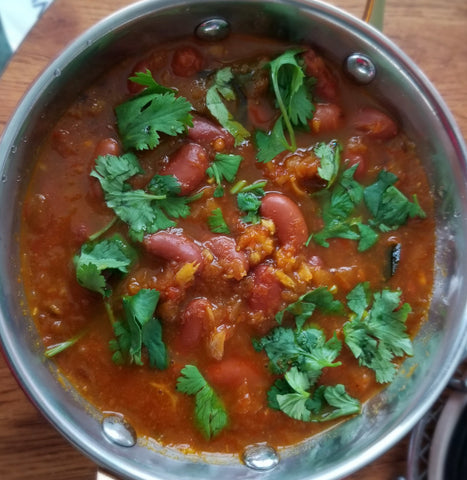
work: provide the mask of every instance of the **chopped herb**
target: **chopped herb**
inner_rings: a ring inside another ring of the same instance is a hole
[[[314,233],[310,237],[318,244],[328,248],[328,238],[342,238],[359,241],[358,251],[362,252],[370,248],[377,242],[378,236],[376,229],[384,232],[396,229],[405,223],[408,219],[416,216],[424,218],[425,214],[414,197],[414,203],[410,202],[393,184],[397,181],[397,177],[388,171],[380,172],[378,179],[375,183],[365,188],[352,178],[357,167],[356,165],[344,171],[336,181],[330,192],[321,192],[322,195],[329,195],[328,199],[323,208],[323,218],[325,225],[321,231]],[[363,200],[372,216],[368,219],[368,223],[364,223],[361,217],[355,215],[355,209],[360,208]]]
[[[257,159],[259,162],[266,163],[270,161],[285,150],[290,149],[290,147],[285,137],[282,116],[276,122],[273,128],[270,132],[266,133],[260,130],[257,130],[255,137],[257,148]]]
[[[222,186],[222,182],[224,179],[229,182],[234,181],[243,158],[243,156],[231,154],[216,154],[214,161],[206,171],[207,175],[215,180],[217,186],[213,195],[215,197],[220,197],[224,195],[224,190]]]
[[[143,86],[147,89],[139,96],[145,96],[149,94],[157,93],[160,94],[171,93],[175,94],[176,92],[175,90],[159,84],[155,81],[150,70],[147,68],[145,72],[135,72],[135,76],[129,77],[129,80]]]
[[[47,358],[51,358],[67,349],[79,341],[88,331],[82,331],[71,338],[63,342],[50,346],[46,348],[45,355]]]
[[[336,140],[333,140],[328,143],[322,142],[316,145],[313,150],[315,154],[320,160],[320,167],[318,167],[318,174],[322,179],[327,181],[327,189],[333,184],[337,177],[339,171],[340,161],[340,153],[342,148]]]
[[[267,182],[263,181],[249,185],[245,185],[237,192],[237,205],[240,210],[246,213],[246,215],[242,217],[242,221],[246,223],[251,223],[255,224],[260,222],[259,208],[260,208],[262,201],[261,201],[265,194],[264,187]]]
[[[425,219],[426,215],[418,203],[415,195],[413,198],[413,203],[408,200],[406,196],[393,185],[397,180],[397,176],[383,169],[380,173],[376,182],[364,189],[364,199],[367,206],[374,218],[370,222],[384,232],[394,230],[405,223],[408,218],[420,217]]]
[[[136,253],[120,235],[116,235],[98,242],[87,242],[82,245],[80,252],[74,258],[74,263],[76,270],[76,277],[79,284],[88,289],[99,293],[104,297],[110,297],[112,290],[108,283],[109,275],[116,272],[126,274],[136,258]]]
[[[147,350],[150,366],[154,368],[163,369],[167,368],[168,364],[167,350],[162,338],[162,327],[160,321],[153,316],[158,303],[160,295],[158,291],[150,289],[142,289],[136,295],[123,297],[123,306],[125,318],[121,321],[115,322],[113,326],[116,339],[110,341],[109,345],[113,353],[112,359],[116,364],[131,363],[129,364],[143,365],[142,352],[144,346]]]
[[[148,185],[148,192],[141,189],[132,189],[127,182],[131,177],[142,172],[141,167],[135,155],[130,153],[120,156],[99,156],[96,160],[96,166],[90,175],[98,179],[104,191],[105,200],[108,207],[113,209],[118,217],[130,226],[130,237],[141,241],[145,233],[153,233],[159,230],[175,226],[175,222],[167,217],[184,218],[189,215],[188,198],[179,196],[180,186],[174,176],[164,176],[156,175]]]
[[[365,366],[375,371],[376,379],[379,383],[387,383],[393,380],[396,373],[397,368],[393,361],[394,357],[401,357],[405,355],[412,355],[413,351],[412,343],[406,331],[406,320],[411,309],[408,303],[400,304],[401,292],[397,291],[384,290],[373,294],[373,301],[370,306],[370,295],[368,283],[360,283],[347,296],[348,306],[354,314],[353,318],[344,324],[345,342],[361,365]]]
[[[341,347],[341,343],[336,336],[327,341],[322,331],[316,328],[296,329],[281,327],[276,327],[271,333],[260,339],[253,342],[254,348],[258,351],[264,350],[268,356],[270,361],[270,366],[273,372],[279,374],[284,374],[291,366],[295,366],[302,371],[319,376],[323,367],[332,367],[341,365],[341,362],[334,362],[340,351]]]
[[[269,405],[273,408],[283,411],[288,416],[297,420],[309,422],[320,422],[333,420],[341,417],[360,413],[361,407],[360,402],[356,399],[347,394],[345,388],[341,383],[334,386],[321,386],[314,388],[307,375],[293,367],[285,376],[285,378],[277,381],[268,393]]]
[[[264,349],[269,358],[272,372],[284,375],[277,380],[268,392],[268,403],[271,408],[280,410],[292,418],[303,421],[312,422],[320,422],[360,412],[360,402],[346,394],[344,385],[326,386],[315,386],[321,374],[324,367],[337,367],[342,363],[335,361],[341,350],[341,344],[335,335],[327,342],[322,331],[315,328],[309,328],[304,330],[279,327],[272,331],[268,336],[254,342],[254,347],[258,350]]]
[[[152,77],[149,71],[145,73],[140,73],[130,79],[148,87],[138,95],[115,108],[118,127],[124,148],[140,150],[151,149],[157,146],[160,141],[160,132],[172,136],[185,132],[187,127],[192,126],[191,105],[184,97],[176,97],[174,91],[158,84]]]
[[[177,390],[186,394],[195,396],[195,415],[196,421],[201,431],[205,437],[209,439],[219,434],[228,425],[228,415],[220,399],[209,384],[206,381],[196,366],[190,365],[186,365],[181,371],[181,375],[177,381]]]
[[[214,85],[209,88],[206,95],[206,105],[210,112],[219,122],[235,139],[235,145],[239,145],[250,136],[250,132],[238,122],[234,120],[232,115],[223,102],[222,98],[228,101],[235,100],[236,96],[230,85],[233,75],[230,67],[226,67],[218,71],[215,76]]]
[[[343,314],[343,306],[341,302],[334,299],[333,294],[325,287],[319,287],[303,295],[295,302],[290,304],[283,310],[277,313],[275,318],[278,323],[282,323],[285,314],[287,313],[294,316],[297,327],[301,329],[305,323],[311,316],[314,312],[316,308],[318,308],[325,313]]]
[[[225,234],[229,234],[230,230],[224,219],[221,208],[215,208],[208,217],[208,223],[210,230],[214,233]]]
[[[295,57],[301,50],[288,50],[269,63],[271,81],[277,104],[281,114],[270,133],[257,132],[256,141],[259,149],[258,160],[262,162],[267,162],[286,149],[293,151],[297,149],[295,137],[294,127],[308,128],[308,120],[312,118],[314,109],[305,80],[305,73]],[[285,139],[284,126],[289,136],[289,142]]]

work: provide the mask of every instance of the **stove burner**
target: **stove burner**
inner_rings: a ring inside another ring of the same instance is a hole
[[[420,421],[412,432],[410,440],[406,476],[407,480],[467,480],[467,358],[459,367],[449,383],[448,387],[426,415]]]

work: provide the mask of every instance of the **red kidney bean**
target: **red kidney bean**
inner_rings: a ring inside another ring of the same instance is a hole
[[[220,387],[224,387],[237,388],[244,383],[256,388],[260,386],[265,385],[268,381],[267,377],[262,369],[253,362],[239,357],[230,357],[218,362],[208,365],[205,371],[208,381],[214,385]]]
[[[192,349],[198,345],[202,339],[203,333],[203,329],[207,316],[207,309],[212,308],[212,304],[204,297],[192,299],[183,312],[180,319],[181,323],[177,338],[177,342],[180,346],[182,348]]]
[[[200,71],[203,67],[204,60],[200,52],[192,47],[188,46],[179,48],[175,52],[171,64],[172,70],[175,75],[183,77],[187,77],[191,76]]]
[[[364,134],[369,137],[382,140],[387,140],[397,135],[398,129],[397,125],[389,116],[377,109],[371,107],[367,107],[361,109],[355,113],[352,119],[352,123],[356,130]]]
[[[360,136],[350,137],[343,149],[341,157],[347,168],[358,164],[354,174],[354,178],[359,181],[363,180],[367,171],[367,153],[368,148],[365,144]]]
[[[121,148],[119,142],[113,138],[109,137],[103,139],[98,142],[95,148],[94,153],[94,159],[100,156],[110,155],[119,156],[121,153]]]
[[[338,86],[337,81],[331,71],[327,66],[322,58],[310,49],[303,54],[303,58],[305,65],[305,72],[307,76],[316,78],[315,92],[318,97],[323,100],[334,101],[338,98]]]
[[[186,195],[192,193],[202,182],[206,175],[206,170],[209,164],[208,159],[208,155],[205,149],[200,145],[196,143],[187,143],[182,146],[171,156],[168,164],[162,169],[161,173],[167,175],[174,175],[180,183],[181,188],[180,195]]]
[[[78,150],[74,137],[70,133],[70,131],[63,129],[59,129],[52,132],[51,141],[52,148],[64,158],[77,154]]]
[[[273,221],[276,227],[276,232],[280,245],[289,245],[299,249],[307,240],[309,235],[307,225],[304,217],[298,205],[285,195],[277,193],[268,193],[263,197],[260,209],[260,215]]]
[[[54,218],[52,214],[52,210],[51,206],[55,203],[49,198],[49,196],[38,193],[28,197],[25,203],[24,214],[27,226],[34,232],[41,233],[47,231],[54,222]]]
[[[263,264],[256,267],[252,273],[253,284],[251,294],[248,301],[250,308],[254,311],[262,311],[266,313],[275,313],[279,308],[281,304],[281,295],[283,287],[278,278],[276,277],[272,268],[264,264]]]
[[[316,104],[316,109],[310,122],[310,126],[315,133],[332,131],[338,129],[342,123],[343,115],[342,111],[338,105],[330,103],[327,104],[321,103]]]
[[[180,263],[194,263],[199,265],[198,272],[203,267],[204,261],[201,248],[194,241],[182,234],[172,231],[160,231],[155,233],[146,235],[143,240],[143,244],[146,250],[150,253],[169,261],[174,261]]]
[[[188,128],[188,137],[192,140],[204,146],[214,146],[214,143],[224,142],[221,146],[219,146],[224,148],[214,148],[219,151],[233,148],[234,144],[234,137],[219,125],[213,123],[206,119],[199,117],[194,117],[193,122],[193,127]]]
[[[245,276],[249,268],[249,263],[247,257],[242,251],[238,251],[236,242],[233,238],[221,235],[213,237],[204,244],[211,250],[211,251],[218,260],[219,263],[225,271],[227,276],[239,280]]]
[[[252,124],[255,128],[259,128],[263,130],[267,130],[272,129],[273,123],[277,116],[277,109],[273,108],[273,105],[263,97],[257,98],[248,98],[247,103],[248,112],[248,116]]]

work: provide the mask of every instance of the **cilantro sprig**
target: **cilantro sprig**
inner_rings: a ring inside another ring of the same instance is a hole
[[[415,195],[413,197],[413,202],[410,202],[404,194],[397,189],[394,185],[398,179],[396,175],[383,169],[379,174],[376,182],[364,189],[364,197],[365,203],[372,214],[374,218],[369,222],[383,232],[397,229],[407,221],[407,219],[416,217],[425,218],[426,214],[421,208]]]
[[[140,366],[144,364],[142,354],[144,346],[148,354],[150,366],[161,370],[167,368],[168,364],[167,350],[162,338],[162,327],[160,322],[154,315],[160,296],[158,291],[150,289],[143,289],[133,296],[123,296],[123,304],[124,318],[113,324],[114,333],[116,338],[109,342],[109,347],[113,353],[112,360],[117,364],[135,364]]]
[[[268,392],[268,403],[271,408],[278,409],[294,419],[314,422],[334,419],[341,416],[359,413],[361,407],[359,401],[348,395],[343,385],[319,385],[318,382],[324,368],[335,367],[342,365],[338,358],[342,345],[336,334],[327,340],[322,330],[311,326],[306,326],[317,308],[326,313],[344,315],[346,312],[345,305],[335,299],[332,293],[323,286],[304,295],[275,316],[279,324],[285,319],[285,315],[292,316],[295,321],[295,328],[279,326],[272,330],[267,336],[253,340],[253,346],[258,351],[264,350],[269,360],[270,367],[273,373],[280,376]],[[405,322],[411,310],[410,305],[400,303],[401,292],[385,289],[378,292],[371,292],[368,281],[357,285],[346,297],[347,303],[348,319],[343,325],[344,341],[360,364],[374,370],[377,383],[386,383],[392,381],[397,371],[397,366],[393,359],[413,354],[412,343],[407,333]]]
[[[281,113],[272,130],[267,133],[260,131],[256,132],[256,142],[259,150],[257,156],[259,162],[268,162],[278,154],[285,150],[295,151],[297,149],[294,127],[308,128],[308,120],[312,118],[314,108],[305,80],[305,74],[296,57],[302,50],[293,49],[285,52],[269,63],[271,82],[277,105]],[[285,135],[285,130],[288,135],[288,141]]]
[[[250,185],[246,185],[236,190],[237,194],[237,205],[240,210],[246,214],[242,218],[242,222],[256,224],[260,222],[261,217],[259,213],[259,210],[261,206],[262,200],[265,194],[264,186],[266,185],[267,181],[259,181]]]
[[[104,298],[108,298],[113,291],[108,281],[113,273],[124,274],[128,273],[129,269],[136,259],[136,252],[120,235],[116,234],[114,236],[97,242],[89,241],[83,244],[79,252],[74,258],[74,263],[76,271],[76,277],[79,284],[88,289],[100,293]]]
[[[250,132],[242,125],[238,121],[234,120],[233,116],[229,111],[223,101],[223,99],[230,101],[234,101],[236,97],[235,93],[230,84],[234,78],[233,74],[230,67],[226,67],[217,71],[214,79],[214,83],[208,90],[206,96],[206,106],[211,113],[219,122],[235,139],[235,145],[239,145],[250,136]]]
[[[243,158],[241,155],[227,154],[217,153],[211,165],[207,168],[206,172],[209,177],[214,179],[217,185],[213,195],[215,197],[222,197],[224,193],[224,189],[222,185],[223,180],[230,182],[234,181]]]
[[[332,139],[329,143],[321,142],[316,145],[313,149],[314,153],[320,160],[320,165],[318,168],[318,173],[321,178],[327,182],[326,188],[329,188],[334,182],[338,176],[340,164],[340,153],[342,148],[338,141]]]
[[[348,394],[345,389],[344,385],[340,384],[329,386],[322,385],[312,389],[313,385],[308,376],[304,373],[293,367],[286,375],[284,379],[277,381],[268,393],[270,407],[275,409],[280,410],[290,417],[299,420],[307,422],[321,422],[333,420],[345,416],[354,415],[360,413],[361,405],[359,401]]]
[[[291,366],[295,366],[302,371],[304,371],[317,378],[321,373],[322,368],[339,366],[342,362],[334,362],[341,349],[341,343],[335,335],[330,340],[326,340],[324,333],[318,328],[294,329],[287,327],[276,327],[271,333],[260,339],[253,342],[254,348],[258,351],[264,350],[269,358],[271,370],[275,373],[280,374],[285,374]]]
[[[177,218],[186,218],[190,211],[189,207],[190,199],[179,195],[180,191],[180,186],[177,180],[171,175],[156,175],[148,184],[147,191],[140,189],[132,189],[128,181],[132,177],[137,174],[143,173],[142,169],[136,156],[130,152],[119,157],[110,155],[100,156],[96,159],[96,165],[91,175],[99,180],[102,188],[107,206],[112,209],[120,219],[129,225],[129,232],[131,237],[141,241],[145,233],[153,233],[159,230],[168,228],[176,225],[175,221],[168,217]]]
[[[198,426],[205,437],[209,439],[219,434],[228,424],[229,419],[224,406],[221,400],[204,378],[196,366],[192,365],[186,365],[181,371],[181,376],[178,378],[176,387],[178,391],[195,397],[195,418]]]
[[[148,69],[145,73],[140,72],[130,79],[147,87],[140,94],[121,104],[115,108],[118,128],[123,145],[126,150],[130,149],[143,150],[155,148],[160,142],[160,133],[175,136],[185,132],[188,126],[192,126],[192,117],[190,113],[192,106],[185,97],[176,97],[175,92],[169,88],[160,86],[152,77]]]
[[[320,192],[325,198],[322,215],[324,222],[323,230],[313,233],[310,237],[318,244],[328,248],[328,238],[343,238],[358,241],[358,251],[362,252],[373,246],[377,241],[379,236],[378,232],[385,232],[397,229],[406,223],[408,219],[416,217],[425,218],[426,214],[419,205],[415,195],[412,203],[394,184],[397,180],[397,176],[385,170],[381,171],[376,181],[365,188],[353,178],[357,164],[343,172],[329,191]],[[361,217],[364,213],[363,206],[367,209],[367,222]]]
[[[406,303],[401,305],[401,291],[384,290],[374,293],[371,299],[368,283],[360,283],[347,296],[349,309],[354,313],[350,321],[346,322],[343,329],[346,343],[360,364],[374,370],[378,383],[387,383],[393,380],[397,370],[397,365],[392,361],[397,357],[413,354],[412,342],[406,331],[406,321],[411,309],[410,305]]]
[[[336,361],[341,349],[342,345],[335,335],[327,341],[323,332],[316,328],[296,329],[277,327],[266,337],[254,342],[254,346],[258,351],[264,349],[269,359],[271,368],[274,373],[283,375],[273,385],[268,392],[268,403],[271,408],[279,410],[294,419],[310,422],[321,422],[360,412],[360,402],[347,394],[344,386],[340,384],[333,386],[316,385],[324,367],[338,367],[342,362]]]
[[[335,299],[332,293],[325,287],[319,287],[304,294],[296,301],[288,305],[284,310],[280,311],[276,314],[275,319],[281,325],[285,314],[294,316],[297,327],[301,329],[305,323],[311,316],[318,307],[323,313],[342,314],[343,312],[343,306],[341,302]]]

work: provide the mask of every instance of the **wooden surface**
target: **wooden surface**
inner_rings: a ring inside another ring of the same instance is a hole
[[[467,0],[452,0],[445,2],[438,0],[386,0],[384,32],[418,64],[443,96],[453,114],[465,139],[467,132]],[[66,442],[43,418],[25,396],[0,355],[0,480],[49,479],[72,480],[90,480],[95,478],[96,466]],[[0,133],[30,83],[67,43],[98,20],[124,6],[130,4],[131,0],[56,0],[30,33],[0,78]],[[346,480],[393,480],[399,475],[404,475],[406,467],[407,439],[404,439],[383,456]],[[361,16],[365,0],[337,0],[330,2],[357,16]]]

